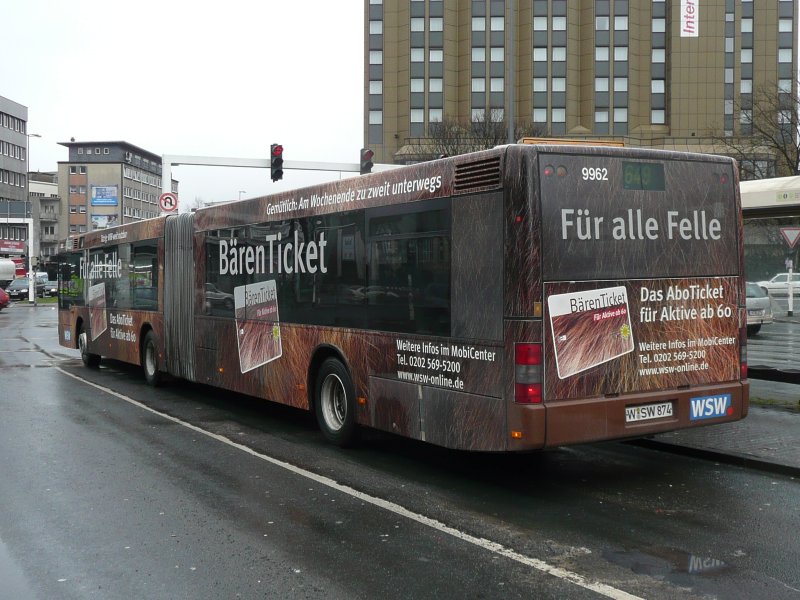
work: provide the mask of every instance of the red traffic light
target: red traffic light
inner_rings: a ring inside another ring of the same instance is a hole
[[[282,159],[283,147],[281,144],[271,144],[270,151],[271,154],[270,161],[271,178],[273,182],[281,180],[283,176],[283,157]]]
[[[370,149],[366,148],[362,148],[360,152],[360,174],[363,175],[371,172],[373,165],[372,160],[375,152]]]

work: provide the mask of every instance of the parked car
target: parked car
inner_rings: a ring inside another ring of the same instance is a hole
[[[757,334],[760,330],[762,325],[773,323],[773,317],[770,298],[766,291],[758,284],[750,282],[746,282],[747,336]]]
[[[1,310],[6,307],[7,307],[10,302],[10,300],[9,296],[5,291],[4,289],[0,288],[0,310]]]
[[[789,273],[779,273],[767,281],[760,281],[757,285],[765,289],[771,295],[788,297],[788,291]],[[791,273],[792,278],[793,296],[800,295],[800,273]]]
[[[213,283],[205,283],[205,295],[206,305],[208,308],[215,307],[222,307],[227,310],[232,311],[234,308],[234,295],[221,291]]]
[[[50,297],[57,296],[58,292],[58,282],[54,280],[49,280],[45,282],[44,287],[42,293],[42,297]]]
[[[29,294],[29,278],[19,278],[12,281],[6,289],[9,296],[13,299],[19,300],[28,298]],[[44,288],[44,283],[40,281],[35,281],[35,294],[40,297]]]

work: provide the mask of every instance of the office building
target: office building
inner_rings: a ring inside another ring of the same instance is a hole
[[[73,140],[61,144],[69,149],[69,161],[58,163],[58,183],[60,196],[68,200],[62,203],[59,231],[62,236],[69,237],[96,230],[154,217],[160,215],[159,198],[162,192],[162,161],[160,156],[123,141],[91,141],[81,142]],[[177,193],[178,184],[174,179],[171,184],[172,191]]]
[[[28,108],[4,97],[0,96],[0,256],[20,259],[28,254],[28,241],[32,227],[31,210],[27,195],[28,147],[28,135],[27,130]]]
[[[574,0],[365,0],[365,145],[375,150],[377,162],[410,162],[424,158],[409,150],[444,120],[469,121],[514,119],[516,126],[534,125],[544,135],[580,138],[611,138],[632,145],[684,150],[714,151],[714,136],[749,136],[753,97],[762,87],[796,100],[798,0]]]

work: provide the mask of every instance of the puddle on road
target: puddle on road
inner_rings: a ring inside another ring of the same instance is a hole
[[[719,559],[711,557],[690,554],[673,548],[649,548],[645,551],[641,550],[622,551],[618,550],[603,550],[603,557],[611,563],[627,568],[637,574],[646,575],[678,583],[686,584],[691,578],[699,576],[712,578],[717,575],[729,573],[732,569],[730,565]]]

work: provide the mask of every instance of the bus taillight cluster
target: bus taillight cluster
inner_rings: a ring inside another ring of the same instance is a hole
[[[542,344],[520,343],[515,345],[515,401],[519,403],[538,404],[542,402]]]

